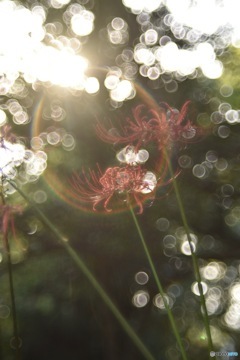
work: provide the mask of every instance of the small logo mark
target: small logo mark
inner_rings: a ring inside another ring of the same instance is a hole
[[[213,351],[210,352],[210,357],[214,357],[215,356],[215,352]]]

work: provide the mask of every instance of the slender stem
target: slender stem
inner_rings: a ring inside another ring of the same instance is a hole
[[[75,263],[80,269],[95,289],[116,318],[122,327],[142,354],[146,360],[154,360],[153,356],[146,347],[142,341],[135,332],[121,313],[103,288],[85,264],[79,255],[71,246],[66,239],[44,214],[36,205],[33,201],[31,201],[28,197],[22,190],[17,187],[15,183],[8,181],[21,195],[34,209],[37,214],[42,221],[52,232],[60,242]]]
[[[16,359],[20,359],[20,353],[21,341],[18,334],[17,317],[16,306],[14,290],[13,279],[12,267],[11,260],[11,252],[7,234],[3,237],[6,239],[4,239],[6,247],[7,259],[8,270],[9,282],[10,291],[11,303],[13,322],[13,323],[14,342],[13,343],[16,350]]]
[[[13,276],[12,266],[11,255],[11,251],[8,236],[8,229],[5,230],[3,234],[3,239],[5,247],[7,258],[8,275],[9,281],[10,296],[11,302],[12,315],[13,321],[14,347],[16,350],[16,360],[20,359],[20,354],[21,340],[18,334],[17,315],[15,297],[14,289]],[[6,206],[5,199],[2,192],[1,193],[1,198],[3,206]]]
[[[203,320],[208,341],[208,347],[210,351],[213,351],[213,344],[211,335],[209,319],[206,304],[205,297],[203,292],[202,281],[197,256],[193,248],[192,243],[189,226],[183,204],[178,186],[173,170],[172,165],[167,153],[165,151],[165,154],[168,164],[169,171],[172,178],[174,190],[176,195],[178,205],[182,220],[186,233],[191,253],[192,260],[195,278],[198,284],[199,291],[200,295],[200,300],[203,312]]]
[[[176,339],[183,359],[187,360],[187,356],[179,333],[170,307],[169,308],[168,302],[161,283],[159,278],[154,264],[147,245],[145,240],[143,234],[136,216],[131,205],[129,205],[130,211],[131,213],[140,238],[146,255],[153,275],[157,285],[159,292],[162,297],[164,305],[168,315],[172,329]]]

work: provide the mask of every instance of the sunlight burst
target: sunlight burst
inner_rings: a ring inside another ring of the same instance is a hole
[[[4,35],[1,40],[0,73],[2,74],[0,91],[1,95],[6,94],[14,84],[21,74],[27,83],[34,83],[37,81],[46,82],[64,87],[68,87],[82,91],[85,87],[87,79],[85,72],[88,66],[88,61],[83,57],[75,53],[73,42],[72,47],[63,45],[59,48],[60,41],[58,48],[44,44],[44,40],[47,33],[44,24],[46,16],[44,8],[40,6],[35,6],[30,10],[13,2],[7,1],[0,2],[0,30]]]

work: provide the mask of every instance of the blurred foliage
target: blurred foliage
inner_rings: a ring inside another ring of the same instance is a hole
[[[122,108],[113,110],[110,106],[106,89],[92,96],[87,94],[76,96],[67,91],[52,87],[39,89],[37,93],[29,86],[29,97],[33,97],[33,104],[28,110],[33,117],[40,100],[43,99],[43,110],[57,99],[66,112],[66,118],[60,123],[43,119],[43,111],[39,116],[39,126],[35,134],[32,123],[22,126],[14,125],[13,129],[28,145],[32,135],[37,136],[42,132],[62,128],[74,136],[76,147],[69,152],[59,145],[46,145],[44,149],[48,156],[48,167],[42,177],[25,185],[23,189],[32,200],[39,189],[46,194],[46,200],[37,205],[61,231],[80,254],[134,329],[157,359],[178,360],[180,356],[165,311],[153,305],[157,289],[131,217],[128,211],[110,214],[101,211],[94,213],[91,208],[84,209],[76,200],[72,205],[66,197],[71,187],[70,179],[74,172],[80,173],[84,169],[94,168],[98,162],[103,169],[117,164],[115,157],[118,147],[101,142],[96,136],[95,127],[97,120],[109,120],[124,119],[136,104],[152,101],[157,104],[164,101],[179,109],[188,98],[193,103],[192,121],[203,129],[201,139],[181,148],[180,152],[173,152],[172,161],[176,171],[181,170],[177,179],[190,228],[198,239],[197,255],[202,268],[210,262],[221,263],[225,270],[224,275],[213,280],[205,280],[209,289],[218,288],[221,293],[219,307],[210,317],[216,351],[225,345],[225,351],[239,351],[239,329],[229,327],[223,319],[231,304],[230,290],[233,283],[239,283],[240,267],[239,219],[236,214],[239,207],[240,180],[240,125],[226,123],[214,124],[210,121],[212,112],[217,111],[220,103],[228,101],[233,108],[239,109],[240,75],[240,49],[230,48],[221,56],[226,70],[220,80],[190,79],[180,82],[177,93],[168,93],[164,88],[144,79],[137,79],[136,84],[139,90],[147,88],[146,93],[139,91],[135,99],[125,103]],[[45,228],[32,209],[16,193],[6,198],[9,202],[22,205],[24,212],[15,218],[16,237],[10,236],[12,251],[18,252],[13,263],[14,283],[19,331],[22,341],[22,360],[75,360],[79,359],[94,360],[142,360],[141,356],[105,305],[69,258],[51,233]],[[145,204],[144,212],[138,218],[160,277],[167,292],[175,284],[180,294],[174,298],[173,311],[190,359],[208,359],[209,355],[201,315],[199,299],[190,289],[194,280],[191,258],[183,254],[176,234],[182,231],[182,224],[172,184],[158,188],[154,202]],[[12,322],[6,257],[3,256],[0,266],[0,357],[4,360],[14,360],[14,350],[9,346],[12,335]],[[114,15],[125,16],[131,23],[133,15],[124,10],[121,2],[96,2],[96,34],[100,31]],[[86,50],[100,67],[108,60],[113,65],[118,48],[108,45],[108,51],[104,53],[103,40],[94,35],[94,40]],[[134,294],[145,289],[149,295],[149,300],[145,307],[137,308],[132,301]],[[214,164],[205,164],[208,151],[214,151],[219,159],[224,159],[227,163],[226,169],[217,168]],[[149,276],[149,283],[140,286],[135,280],[135,274],[144,270]],[[194,165],[203,163],[206,168],[206,176],[201,178],[193,175]],[[168,234],[177,238],[177,244],[170,252],[164,244],[164,239]],[[220,89],[223,85],[231,86],[234,92],[227,100],[221,96]],[[180,169],[179,158],[183,155],[190,156],[191,167]],[[157,221],[162,218],[169,220],[169,227],[158,230]],[[229,136],[219,137],[219,126],[226,126],[229,130]],[[135,35],[139,30],[135,24],[130,34],[130,40],[134,41]],[[55,19],[61,12],[51,9],[49,17]],[[230,185],[235,189],[229,194],[223,185]],[[101,77],[105,69],[93,70]],[[226,216],[235,221],[232,225],[226,222]],[[149,152],[154,154],[154,148],[149,147]]]

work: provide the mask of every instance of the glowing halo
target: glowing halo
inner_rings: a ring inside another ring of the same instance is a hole
[[[71,188],[70,179],[62,179],[49,167],[47,167],[42,176],[44,182],[52,194],[62,201],[70,206],[87,213],[102,214],[106,212],[100,204],[97,211],[94,212],[90,203],[84,203],[77,199],[75,192]],[[35,108],[34,114],[32,119],[31,136],[36,138],[43,130],[41,127],[41,122],[44,105],[45,95],[42,95]],[[162,111],[162,108],[158,105],[156,101],[143,86],[135,82],[134,85],[141,102],[148,107],[160,112]],[[158,179],[161,179],[159,187],[168,185],[169,181],[167,178],[168,174],[166,158],[162,154],[157,160],[154,170],[153,170]],[[114,208],[114,199],[112,211],[108,214],[115,214],[125,212],[129,210],[124,201],[118,207]],[[150,199],[154,199],[155,190],[154,191],[144,196],[143,205]],[[105,72],[109,69],[97,69]],[[137,210],[137,205],[133,205]],[[156,188],[157,191],[158,186]]]

